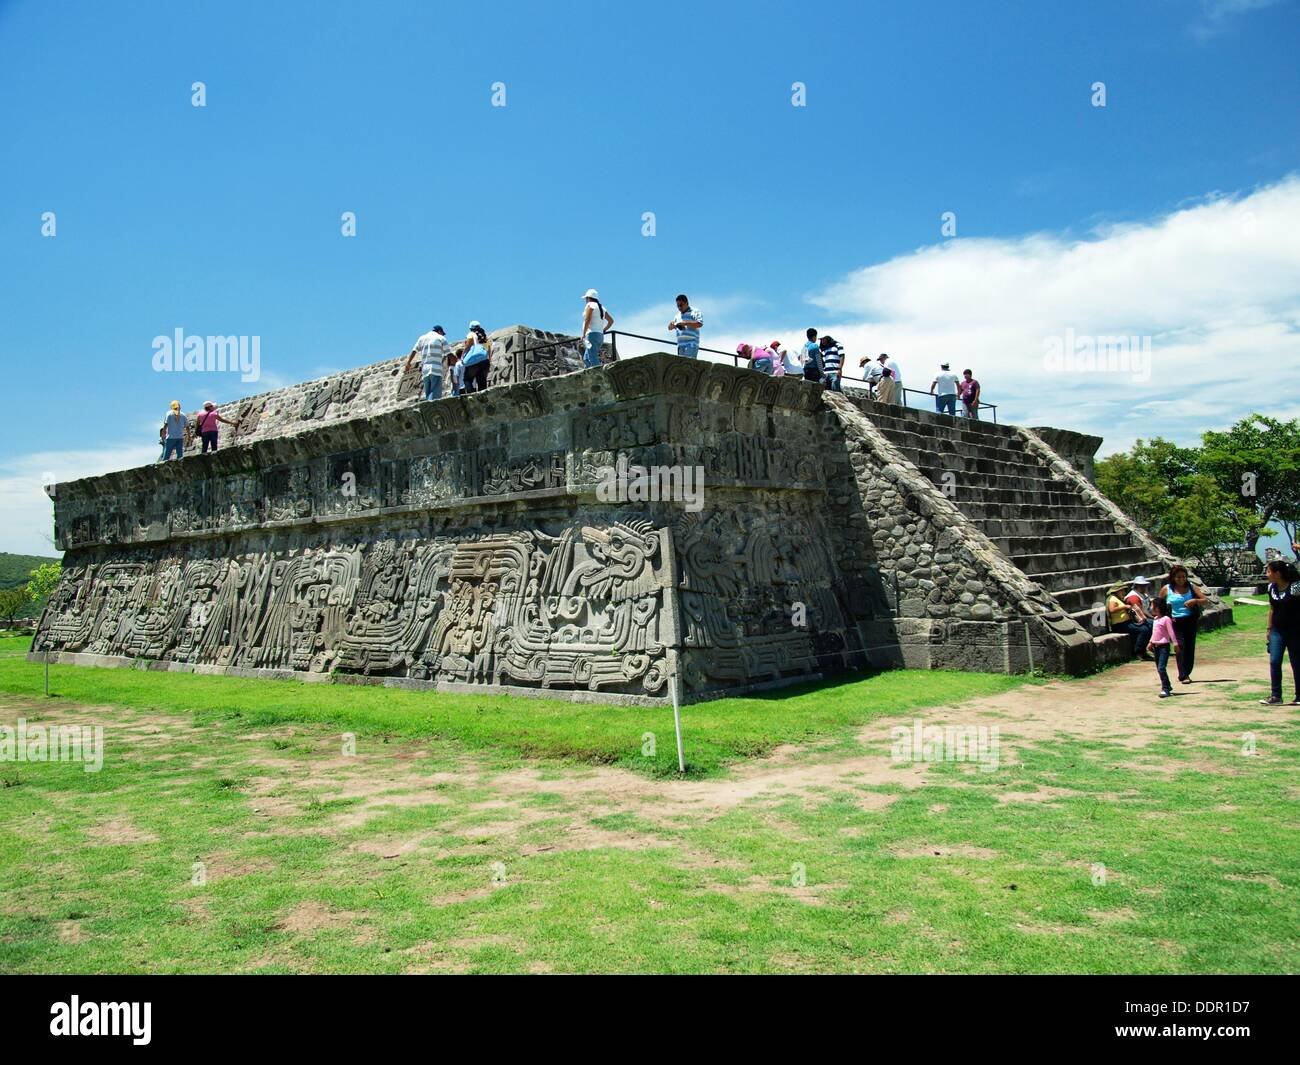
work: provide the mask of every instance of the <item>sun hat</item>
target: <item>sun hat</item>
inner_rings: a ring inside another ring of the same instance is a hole
[[[1152,583],[1148,579],[1142,576],[1138,576],[1131,581],[1131,584],[1135,586],[1148,586]]]
[[[584,294],[584,298],[595,299],[599,299],[598,295],[597,290],[593,288],[589,288]]]

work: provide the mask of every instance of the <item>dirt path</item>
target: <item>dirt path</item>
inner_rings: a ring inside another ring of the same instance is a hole
[[[531,768],[495,777],[491,786],[513,793],[557,792],[650,816],[717,815],[751,799],[810,795],[828,788],[891,785],[911,788],[925,785],[929,766],[919,762],[900,766],[890,759],[893,729],[921,720],[924,726],[999,726],[1002,764],[1015,763],[1017,747],[1062,737],[1107,741],[1138,751],[1183,726],[1193,725],[1221,733],[1222,746],[1239,746],[1244,733],[1242,722],[1282,726],[1296,720],[1297,708],[1228,700],[1239,682],[1260,679],[1263,656],[1215,659],[1207,655],[1194,684],[1180,685],[1174,698],[1160,700],[1153,664],[1135,662],[1080,681],[1054,681],[960,703],[949,709],[934,707],[905,715],[877,719],[858,733],[863,754],[815,753],[801,747],[782,747],[766,758],[739,765],[727,778],[703,781],[650,781],[624,770],[600,769],[566,781],[543,778]],[[1187,766],[1147,757],[1140,767],[1157,771]],[[880,793],[877,803],[886,805],[892,797]],[[689,738],[689,710],[683,725]],[[858,797],[868,806],[874,799]]]
[[[1263,656],[1217,658],[1207,647],[1194,684],[1179,687],[1175,698],[1159,700],[1153,666],[1138,661],[1086,679],[1023,686],[999,695],[874,721],[858,733],[858,753],[783,746],[768,757],[739,765],[726,777],[701,781],[652,780],[619,768],[536,766],[500,773],[475,754],[461,754],[453,771],[421,772],[417,761],[427,745],[416,741],[386,744],[381,752],[341,756],[337,737],[289,727],[237,737],[251,744],[286,733],[312,748],[297,759],[273,758],[262,748],[246,751],[246,759],[265,773],[248,781],[249,801],[260,816],[283,820],[301,811],[305,796],[362,800],[336,819],[337,829],[357,826],[385,807],[446,803],[439,786],[452,785],[487,789],[495,798],[466,808],[470,813],[499,807],[504,817],[484,832],[505,833],[543,816],[525,802],[544,794],[576,803],[589,818],[627,812],[660,827],[685,819],[712,819],[742,804],[778,802],[792,797],[824,799],[827,789],[848,791],[863,808],[880,808],[895,800],[898,790],[924,786],[931,768],[924,762],[897,763],[890,758],[891,729],[921,720],[925,726],[998,726],[1001,764],[1015,764],[1018,750],[1059,736],[1105,741],[1134,750],[1134,767],[1159,772],[1189,766],[1143,752],[1152,742],[1178,736],[1180,726],[1197,725],[1197,741],[1240,747],[1247,722],[1252,728],[1282,726],[1296,720],[1296,707],[1268,707],[1228,698],[1242,681],[1259,681],[1264,670]],[[0,703],[0,721],[24,714],[49,722],[92,718],[125,731],[137,756],[193,732],[183,717],[103,707],[8,699]],[[608,845],[609,834],[589,830],[573,847]],[[1052,798],[1051,788],[1028,794],[1008,793],[1003,801],[1040,801]],[[404,849],[410,841],[376,841],[377,850]],[[654,837],[640,833],[641,845],[655,846]],[[690,724],[688,707],[684,722],[688,745]]]

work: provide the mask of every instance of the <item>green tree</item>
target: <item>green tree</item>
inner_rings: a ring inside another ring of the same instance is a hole
[[[1217,556],[1221,546],[1245,541],[1252,533],[1257,540],[1259,518],[1252,504],[1225,491],[1216,477],[1203,471],[1201,449],[1181,447],[1160,437],[1148,441],[1138,440],[1129,452],[1113,454],[1096,463],[1096,481],[1099,489],[1178,556],[1200,559]]]
[[[41,565],[30,573],[27,585],[30,601],[41,602],[56,588],[61,578],[61,562],[54,562]]]
[[[1187,481],[1196,473],[1196,452],[1158,437],[1148,441],[1139,439],[1128,452],[1116,453],[1098,461],[1095,470],[1096,483],[1099,489],[1141,525],[1156,533],[1171,510],[1173,500],[1186,490]]]
[[[1244,532],[1243,540],[1253,551],[1260,536],[1269,532],[1268,523],[1275,520],[1285,526],[1293,541],[1300,514],[1300,419],[1282,421],[1259,414],[1253,414],[1238,422],[1225,432],[1210,431],[1203,434],[1199,462],[1200,470],[1214,477],[1224,493],[1233,497],[1240,508],[1251,510],[1257,519]]]
[[[25,584],[14,588],[0,590],[0,617],[4,617],[8,624],[12,625],[15,619],[31,602],[28,588]]]

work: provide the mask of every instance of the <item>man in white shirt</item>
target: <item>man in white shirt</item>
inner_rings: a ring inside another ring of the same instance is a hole
[[[901,372],[896,362],[885,353],[881,353],[877,358],[878,367],[874,367],[868,376],[868,381],[878,381],[884,369],[889,369],[892,373],[893,379],[901,395],[902,383]],[[869,357],[863,356],[859,363],[860,367],[865,367]]]
[[[944,413],[956,417],[956,400],[958,392],[958,376],[950,371],[950,366],[948,362],[944,362],[932,383],[930,390],[931,394],[935,395],[936,413]]]
[[[432,330],[420,336],[414,344],[403,370],[404,374],[408,370],[418,353],[421,361],[421,377],[423,388],[423,396],[426,401],[435,400],[440,397],[445,360],[451,349],[442,326],[436,325]]]
[[[878,385],[883,375],[884,367],[877,362],[873,361],[866,367],[864,380],[867,386],[869,393],[874,397]],[[860,362],[860,366],[867,362],[865,356]]]

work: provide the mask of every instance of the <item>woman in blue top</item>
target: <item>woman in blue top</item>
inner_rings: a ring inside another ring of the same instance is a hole
[[[1178,644],[1177,658],[1178,678],[1181,683],[1190,683],[1195,659],[1195,639],[1200,609],[1210,601],[1205,595],[1190,584],[1186,567],[1175,565],[1169,570],[1168,583],[1161,588],[1158,597],[1166,602],[1170,610]]]
[[[469,327],[469,332],[462,346],[461,365],[463,369],[464,389],[465,393],[485,391],[487,387],[487,376],[490,353],[490,343],[485,331],[479,322],[473,320]]]

